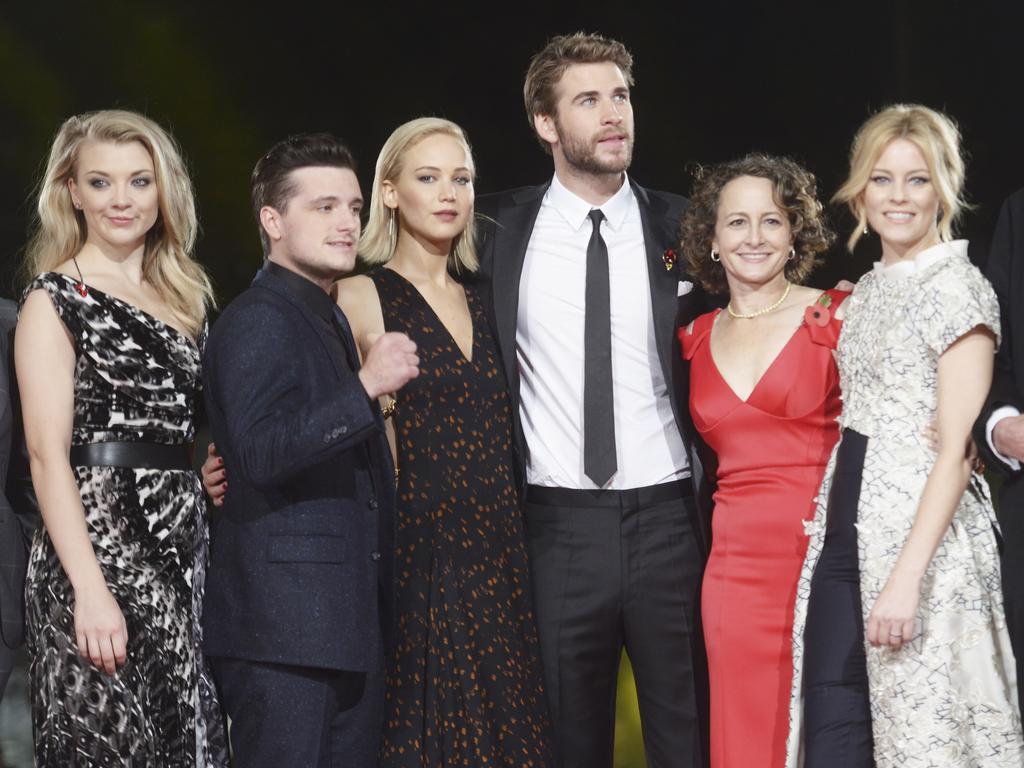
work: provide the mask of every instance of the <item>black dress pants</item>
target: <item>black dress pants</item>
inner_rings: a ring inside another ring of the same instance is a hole
[[[649,768],[696,768],[703,765],[706,746],[700,723],[699,699],[706,696],[706,669],[702,671],[698,603],[703,557],[695,535],[695,508],[687,481],[625,491],[590,491],[529,487],[524,507],[544,679],[553,721],[559,765],[563,768],[610,768],[612,764],[617,673],[623,647],[628,654],[635,675],[647,762]]]
[[[210,657],[210,662],[223,708],[230,721],[230,739],[234,768],[376,768],[382,723],[383,677],[380,673],[349,672],[218,657]]]
[[[1006,621],[1018,669],[1018,694],[1021,712],[1024,712],[1024,475],[1014,475],[1003,482],[999,497],[998,517],[1001,531],[1001,570]]]
[[[855,527],[867,438],[851,430],[845,430],[842,436],[830,493],[824,546],[812,578],[804,640],[804,674],[805,768],[870,768],[874,765],[872,728],[864,643],[865,639],[861,604],[857,535]]]

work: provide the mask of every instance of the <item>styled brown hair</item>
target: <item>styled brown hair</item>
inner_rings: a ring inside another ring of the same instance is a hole
[[[291,175],[293,171],[308,167],[334,167],[356,171],[355,161],[351,152],[340,140],[328,133],[296,134],[277,143],[256,163],[251,177],[253,211],[256,218],[265,255],[270,253],[270,240],[260,221],[260,210],[267,205],[282,213],[286,210],[289,201],[296,191]]]
[[[816,195],[816,181],[814,175],[789,158],[749,153],[742,158],[706,168],[698,168],[690,205],[682,219],[680,247],[690,266],[690,273],[709,293],[720,294],[729,291],[724,268],[711,258],[721,192],[728,183],[746,175],[771,181],[775,202],[788,217],[796,256],[785,263],[785,276],[791,282],[801,284],[821,262],[819,255],[827,250],[834,238],[823,217],[823,207]]]
[[[630,88],[634,83],[632,72],[633,62],[632,55],[622,43],[597,34],[578,32],[569,35],[556,36],[550,39],[543,49],[532,57],[525,79],[523,93],[528,122],[534,131],[534,115],[556,116],[556,106],[555,88],[567,68],[574,64],[600,63],[609,62],[614,64],[620,69],[627,84]],[[547,153],[551,154],[551,146],[537,134],[537,139]]]
[[[906,139],[918,147],[926,161],[940,200],[940,212],[937,224],[941,241],[951,241],[954,235],[953,228],[964,209],[969,208],[964,199],[965,163],[961,150],[961,136],[956,124],[948,115],[918,104],[895,104],[883,109],[868,119],[857,132],[850,151],[850,170],[847,178],[833,198],[835,203],[845,203],[858,221],[847,241],[847,248],[852,252],[866,227],[867,219],[863,201],[864,192],[870,180],[874,165],[890,143],[897,139]]]

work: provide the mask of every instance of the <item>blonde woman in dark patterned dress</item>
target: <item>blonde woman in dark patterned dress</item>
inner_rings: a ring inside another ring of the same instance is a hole
[[[1000,324],[995,292],[967,256],[967,241],[952,239],[952,225],[963,206],[964,169],[957,128],[947,116],[919,105],[894,105],[871,117],[858,132],[851,154],[850,175],[835,199],[848,204],[859,224],[849,242],[851,250],[865,231],[877,232],[882,258],[859,282],[850,300],[836,354],[844,403],[839,423],[843,433],[824,476],[798,591],[794,623],[794,674],[788,766],[810,768],[1018,768],[1024,764],[1024,742],[1016,693],[1017,675],[1004,615],[996,537],[997,525],[987,485],[973,470],[967,449],[971,430],[989,390]],[[928,424],[934,421],[938,446],[928,439]]]
[[[342,280],[338,298],[363,352],[384,331],[403,331],[416,342],[421,374],[384,403],[399,470],[396,542],[397,650],[387,662],[385,718],[380,758],[382,768],[457,766],[548,766],[553,764],[522,522],[513,477],[510,404],[495,347],[480,300],[469,279],[477,265],[473,244],[474,161],[462,129],[446,120],[423,118],[401,125],[385,143],[377,162],[369,220],[359,253],[376,268],[367,276]]]
[[[25,292],[16,339],[16,362],[33,478],[44,522],[32,545],[26,587],[26,613],[36,765],[41,766],[124,766],[172,768],[226,766],[227,754],[215,696],[197,648],[207,541],[203,494],[190,464],[206,311],[212,300],[209,280],[190,256],[197,226],[191,185],[173,141],[158,125],[136,113],[106,110],[68,119],[57,134],[41,186],[38,228],[28,250],[28,267],[35,278]]]

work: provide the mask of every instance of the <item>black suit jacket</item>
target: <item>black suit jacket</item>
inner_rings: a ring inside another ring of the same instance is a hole
[[[22,425],[19,400],[13,361],[13,340],[18,310],[14,301],[0,299],[0,487],[3,491],[0,495],[0,641],[9,648],[15,649],[24,643],[24,585],[27,566],[27,556],[33,535],[40,523],[38,505],[32,485],[27,452]]]
[[[707,298],[699,286],[686,275],[678,249],[679,221],[689,202],[681,196],[646,189],[630,181],[640,209],[648,266],[656,342],[661,366],[669,387],[671,403],[691,464],[695,497],[701,518],[698,522],[699,543],[707,554],[710,540],[711,489],[699,454],[703,452],[689,412],[689,372],[681,357],[675,330],[709,309]],[[492,326],[504,364],[513,406],[517,477],[521,490],[525,483],[527,452],[519,416],[519,383],[516,352],[516,328],[520,281],[525,255],[548,184],[477,197],[475,210],[479,216],[478,237],[481,289],[489,309]],[[693,283],[693,290],[682,296],[677,296],[679,284],[684,279]],[[666,269],[665,252],[672,249],[675,259],[671,269]]]
[[[340,670],[369,671],[379,667],[381,639],[389,636],[394,502],[393,468],[378,407],[371,402],[328,325],[277,277],[263,269],[250,288],[229,305],[212,329],[204,357],[204,388],[213,437],[226,465],[229,484],[223,508],[214,516],[204,612],[204,648],[208,655]]]
[[[999,407],[1010,405],[1024,413],[1024,188],[1006,200],[1001,210],[993,237],[985,273],[998,296],[1001,321],[1001,344],[996,357],[993,382],[989,396],[974,429],[974,437],[980,453],[989,468],[1001,474],[1020,478],[1021,471],[1015,472],[993,453],[986,438],[986,424],[992,413]]]

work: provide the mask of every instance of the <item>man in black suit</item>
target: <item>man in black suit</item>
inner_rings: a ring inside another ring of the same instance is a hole
[[[986,272],[999,300],[1001,320],[1001,341],[997,356],[990,395],[974,428],[975,442],[988,468],[1004,476],[999,498],[998,515],[1003,537],[1002,572],[1007,624],[1019,671],[1024,670],[1024,469],[1024,373],[1024,188],[1005,200],[992,241]],[[1024,712],[1024,685],[1018,684],[1018,695]]]
[[[632,58],[622,44],[596,35],[577,34],[553,39],[532,61],[523,88],[529,119],[543,148],[554,158],[554,177],[544,184],[480,198],[482,277],[517,416],[515,435],[546,684],[561,766],[611,767],[617,671],[623,646],[629,655],[637,685],[648,766],[654,768],[699,766],[705,761],[704,688],[698,602],[701,576],[708,549],[709,492],[695,448],[697,440],[688,411],[687,378],[681,375],[675,329],[705,309],[701,292],[684,276],[675,253],[679,220],[687,202],[679,196],[645,189],[626,177],[634,141],[630,92]]]
[[[13,358],[13,336],[19,309],[14,301],[0,299],[0,490],[0,610],[0,699],[2,697],[17,657],[17,651],[24,643],[24,588],[27,566],[27,559],[32,537],[41,521],[31,478],[22,425]]]
[[[347,321],[328,294],[335,279],[353,269],[360,230],[361,195],[349,151],[330,135],[295,136],[273,147],[255,166],[252,196],[267,260],[251,286],[224,311],[210,334],[204,360],[205,395],[214,438],[232,481],[213,528],[203,624],[204,642],[227,716],[236,767],[299,768],[375,766],[380,724],[375,714],[353,719],[352,712],[379,701],[379,691],[367,689],[367,675],[377,682],[387,636],[392,562],[393,468],[376,397],[396,390],[418,372],[414,345],[403,333],[380,336],[361,367]]]

